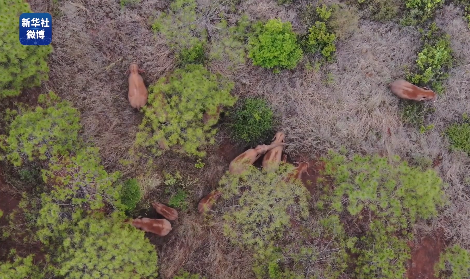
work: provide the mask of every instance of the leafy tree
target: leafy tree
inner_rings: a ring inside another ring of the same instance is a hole
[[[440,257],[438,264],[435,267],[435,276],[440,278],[457,279],[466,279],[470,278],[470,253],[466,250],[461,247],[457,243],[452,246],[448,247]],[[447,274],[450,276],[438,276]]]
[[[291,182],[286,181],[286,177],[295,168],[291,165],[282,163],[276,172],[269,173],[261,172],[253,166],[241,175],[232,175],[228,173],[220,180],[221,191],[224,199],[229,200],[233,206],[229,207],[224,215],[224,233],[235,243],[246,245],[259,249],[270,245],[272,241],[281,236],[289,227],[291,218],[299,219],[308,217],[308,204],[307,199],[309,196],[307,189],[297,181]]]
[[[78,151],[76,155],[70,158],[64,157],[56,158],[55,156],[50,163],[49,168],[43,171],[43,178],[46,183],[52,187],[52,192],[42,194],[42,204],[37,221],[39,239],[45,244],[49,244],[51,240],[63,238],[67,234],[67,230],[75,220],[79,220],[88,213],[95,211],[101,211],[106,209],[123,210],[123,206],[120,202],[120,197],[121,187],[115,183],[120,176],[119,172],[108,174],[101,164],[98,149],[89,147]]]
[[[177,152],[198,156],[205,156],[205,152],[200,150],[201,147],[214,142],[214,136],[217,130],[211,127],[218,121],[217,109],[222,106],[233,106],[237,99],[230,94],[234,83],[218,75],[211,73],[201,65],[191,64],[182,69],[178,69],[170,76],[159,79],[156,84],[149,87],[148,103],[144,108],[144,117],[136,137],[136,145],[150,148],[151,152],[159,156],[163,152],[155,147],[159,142],[163,142],[168,148],[179,145]],[[203,117],[204,112],[215,116],[204,124]]]
[[[303,53],[297,41],[297,36],[292,30],[292,26],[290,22],[283,22],[279,19],[270,19],[265,24],[259,23],[255,24],[254,29],[254,34],[249,39],[249,50],[248,57],[252,59],[254,65],[260,66],[269,69],[274,69],[277,73],[281,68],[294,69],[303,56]]]
[[[135,179],[128,179],[124,184],[122,188],[120,198],[121,198],[121,202],[128,212],[134,210],[141,198],[141,194],[140,187],[137,180]]]
[[[44,278],[44,274],[40,271],[39,267],[35,266],[33,263],[33,255],[29,255],[28,257],[15,257],[13,262],[0,262],[0,272],[1,278],[16,279],[21,279],[28,278],[35,279]]]
[[[157,264],[158,258],[155,248],[145,236],[144,232],[136,229],[127,224],[125,224],[117,218],[104,218],[86,217],[78,222],[76,226],[70,227],[70,231],[61,244],[58,249],[57,254],[53,259],[57,265],[56,274],[68,278],[120,278],[124,279],[131,278],[157,278],[158,274],[158,269]]]
[[[178,53],[183,51],[187,52],[195,47],[202,45],[206,42],[207,38],[206,32],[202,25],[197,22],[200,16],[197,10],[197,2],[194,0],[176,0],[171,2],[169,10],[167,13],[162,13],[154,23],[152,27],[156,32],[160,32],[166,39],[170,48]]]
[[[267,138],[272,131],[274,124],[274,113],[265,100],[257,98],[247,98],[239,109],[235,111],[233,118],[232,131],[236,140],[246,143],[254,143],[261,142],[267,139]]]
[[[0,32],[1,39],[0,44],[0,98],[15,96],[19,95],[22,89],[41,85],[42,81],[47,80],[49,69],[47,65],[48,56],[52,51],[51,45],[45,46],[24,46],[19,41],[19,16],[23,13],[32,13],[29,4],[22,0],[0,0]]]
[[[78,110],[72,107],[69,102],[60,100],[58,96],[52,92],[45,94],[40,95],[38,101],[39,105],[34,110],[30,109],[26,109],[18,112],[14,111],[17,115],[8,128],[9,132],[8,136],[0,136],[0,141],[3,140],[2,148],[6,151],[6,157],[10,162],[16,166],[21,166],[26,159],[30,161],[36,159],[45,160],[57,155],[64,155],[75,148],[78,142],[78,132],[81,127],[79,121],[80,116]]]

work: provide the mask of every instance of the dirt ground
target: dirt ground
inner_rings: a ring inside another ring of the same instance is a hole
[[[287,152],[292,158],[311,162],[309,172],[301,177],[311,193],[315,194],[315,181],[321,168],[316,159],[330,148],[345,147],[353,151],[364,153],[378,153],[388,156],[397,154],[414,163],[425,157],[434,161],[441,155],[441,162],[434,167],[449,186],[446,191],[452,202],[438,219],[418,224],[414,230],[416,235],[431,235],[441,227],[444,233],[438,238],[425,238],[413,247],[413,257],[408,277],[416,279],[428,273],[443,245],[441,239],[452,240],[470,249],[470,193],[467,181],[470,163],[469,157],[457,152],[449,151],[447,140],[441,135],[445,127],[470,109],[470,32],[462,18],[462,9],[451,5],[447,5],[437,13],[437,24],[451,35],[452,46],[458,58],[446,84],[446,93],[431,105],[437,109],[428,122],[436,127],[424,135],[402,124],[399,116],[398,101],[387,88],[390,82],[405,75],[405,67],[414,64],[419,46],[419,34],[417,30],[394,23],[379,23],[361,19],[356,31],[349,38],[339,41],[337,47],[337,61],[318,72],[302,68],[277,74],[248,64],[230,72],[217,62],[208,66],[211,70],[220,72],[236,81],[235,94],[239,96],[262,96],[269,101],[280,116],[281,128],[286,134]],[[118,0],[73,0],[67,1],[28,0],[34,12],[50,12],[53,16],[53,53],[49,61],[50,79],[34,95],[52,90],[79,109],[83,128],[82,135],[86,141],[100,148],[103,163],[107,170],[121,171],[125,177],[137,177],[147,192],[146,201],[157,200],[162,192],[162,169],[169,171],[184,170],[190,179],[198,179],[192,194],[192,208],[173,223],[173,231],[164,238],[148,236],[157,247],[162,277],[170,278],[181,268],[212,278],[252,278],[250,259],[245,258],[243,252],[227,243],[221,232],[221,228],[210,219],[202,218],[195,210],[198,200],[215,188],[218,180],[228,168],[228,163],[247,147],[232,145],[224,134],[218,136],[217,145],[210,149],[203,170],[194,169],[194,161],[172,155],[156,161],[156,165],[134,169],[121,165],[120,160],[129,158],[128,151],[132,145],[142,116],[128,105],[126,69],[131,62],[137,62],[146,72],[142,75],[147,86],[175,68],[174,59],[163,38],[154,35],[150,27],[152,19],[169,4],[167,0],[142,0],[134,7],[121,8]],[[293,22],[294,30],[301,31],[302,27],[296,10],[278,5],[272,0],[251,0],[241,3],[240,12],[247,12],[252,19],[267,19],[275,16]],[[0,205],[6,216],[17,204],[17,197],[1,192]],[[25,101],[35,103],[25,92]]]
[[[410,248],[412,249],[412,253],[410,262],[408,264],[408,269],[407,274],[408,278],[413,279],[437,279],[434,275],[434,266],[439,260],[440,253],[444,250],[446,246],[443,237],[443,231],[439,230],[431,235],[428,235],[420,239],[419,243],[415,244],[410,244]]]

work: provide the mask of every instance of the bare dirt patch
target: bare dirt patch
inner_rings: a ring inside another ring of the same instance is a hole
[[[432,234],[433,235],[428,235],[420,239],[418,243],[409,243],[410,248],[412,248],[411,260],[409,261],[408,266],[407,275],[409,279],[437,279],[434,275],[434,265],[439,261],[439,257],[441,253],[445,248],[445,244],[443,238],[443,232],[439,231]]]

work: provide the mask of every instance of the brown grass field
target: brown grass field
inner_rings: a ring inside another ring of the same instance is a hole
[[[405,126],[400,117],[399,100],[388,88],[389,83],[404,76],[406,68],[414,65],[420,45],[420,35],[416,28],[400,26],[397,22],[377,22],[366,19],[360,10],[356,28],[352,24],[337,44],[336,60],[316,70],[308,69],[301,63],[296,69],[283,71],[278,74],[247,63],[231,70],[226,68],[224,62],[213,62],[207,66],[212,71],[224,74],[235,82],[234,94],[241,97],[260,96],[268,100],[280,118],[280,129],[286,133],[287,153],[291,158],[315,159],[330,149],[346,148],[364,154],[399,155],[415,165],[429,160],[447,185],[446,192],[451,201],[438,218],[417,224],[414,228],[416,240],[413,259],[419,261],[420,238],[428,236],[423,242],[436,241],[455,242],[470,250],[470,158],[462,152],[450,151],[448,142],[443,133],[448,124],[459,120],[462,114],[470,110],[470,32],[460,7],[449,4],[438,10],[435,21],[451,38],[451,44],[457,58],[445,86],[445,94],[429,105],[436,109],[427,122],[435,127],[422,135],[416,128]],[[166,237],[148,235],[158,252],[161,278],[172,278],[181,268],[211,278],[254,278],[251,257],[225,239],[216,217],[205,218],[197,213],[197,202],[214,188],[233,158],[245,148],[232,145],[222,124],[215,146],[209,148],[203,170],[194,168],[195,160],[175,155],[166,155],[156,161],[154,165],[123,166],[121,160],[130,158],[128,152],[133,144],[142,115],[130,107],[127,97],[128,84],[126,71],[130,63],[136,61],[146,72],[142,75],[147,86],[176,68],[173,54],[162,37],[155,35],[151,28],[152,20],[171,2],[163,0],[142,0],[135,5],[122,8],[118,0],[29,0],[33,12],[50,12],[53,16],[53,52],[49,60],[50,74],[49,81],[43,83],[38,92],[45,93],[52,90],[80,110],[83,128],[82,135],[85,141],[100,148],[103,163],[108,171],[121,171],[125,177],[137,177],[146,195],[139,206],[146,209],[163,195],[163,171],[169,172],[180,171],[191,183],[191,202],[188,210],[180,213],[179,219],[173,223],[173,231]],[[274,0],[242,0],[236,14],[247,13],[252,20],[264,20],[275,17],[291,22],[295,31],[305,32],[296,7],[303,7],[308,1],[303,0],[289,6],[278,5]],[[200,0],[198,5],[228,5],[229,1]],[[409,271],[409,278],[419,278],[413,271]],[[329,0],[323,3],[337,3],[337,0]]]

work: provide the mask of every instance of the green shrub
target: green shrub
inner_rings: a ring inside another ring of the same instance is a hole
[[[184,67],[185,65],[192,64],[203,64],[205,61],[205,54],[204,45],[201,41],[195,44],[195,45],[188,49],[182,49],[179,53],[177,58],[179,66],[180,66]]]
[[[212,37],[209,53],[209,58],[212,60],[218,60],[228,64],[229,69],[240,65],[244,65],[246,61],[246,46],[245,41],[247,37],[247,30],[249,26],[249,21],[247,16],[243,15],[237,23],[237,25],[229,27],[226,20],[221,20],[221,22],[216,25],[217,28],[215,33]]]
[[[437,27],[435,23],[432,23],[427,32],[421,30],[422,34],[423,48],[418,54],[417,62],[417,68],[415,73],[409,73],[407,76],[407,80],[418,85],[431,87],[436,93],[441,94],[444,90],[442,83],[448,77],[447,70],[451,68],[454,62],[453,53],[450,44],[450,36],[444,33]]]
[[[30,161],[35,159],[46,160],[57,155],[65,155],[76,147],[78,140],[78,132],[81,127],[79,122],[80,118],[79,112],[66,101],[61,101],[52,91],[47,95],[40,95],[38,101],[39,105],[33,110],[20,111],[8,128],[9,132],[8,136],[2,136],[0,140],[4,140],[3,148],[6,152],[6,157],[14,166],[21,166],[26,159]]]
[[[40,85],[42,81],[47,80],[49,69],[47,63],[48,56],[52,51],[52,46],[25,46],[20,43],[19,38],[19,16],[23,13],[32,13],[29,4],[22,0],[0,0],[0,9],[2,12],[0,16],[0,33],[2,40],[0,43],[0,99],[7,97],[16,96],[20,94],[23,88],[28,88]]]
[[[317,7],[316,10],[317,15],[320,20],[316,21],[314,25],[310,27],[308,33],[306,37],[303,41],[304,51],[314,53],[319,52],[326,60],[330,61],[333,59],[333,55],[336,50],[335,42],[336,38],[335,34],[329,31],[326,23],[330,18],[333,10],[325,5],[320,6],[322,7]]]
[[[470,123],[464,122],[466,123],[458,124],[456,123],[451,125],[447,128],[446,133],[446,134],[449,139],[452,148],[457,150],[461,150],[465,152],[470,155]]]
[[[206,278],[198,274],[192,274],[188,272],[183,270],[183,271],[178,272],[178,274],[177,275],[172,278],[174,279],[204,279]]]
[[[158,258],[155,248],[145,236],[144,232],[136,229],[118,219],[108,218],[103,219],[91,218],[86,218],[79,221],[76,226],[71,227],[69,232],[57,250],[57,256],[52,258],[58,265],[56,275],[68,278],[120,278],[124,279],[131,278],[157,278],[158,274],[158,269],[157,264]]]
[[[233,116],[233,120],[232,129],[234,138],[238,141],[250,144],[264,142],[270,135],[273,129],[274,123],[274,113],[268,104],[264,99],[254,98],[247,98],[239,109],[236,110]]]
[[[211,73],[201,65],[195,65],[191,64],[182,69],[177,69],[171,76],[160,78],[157,83],[149,87],[148,104],[143,108],[144,116],[136,137],[136,145],[142,147],[149,148],[154,155],[160,155],[164,152],[156,147],[159,141],[165,142],[168,147],[181,146],[174,151],[197,156],[205,156],[205,152],[200,150],[203,146],[214,143],[214,136],[218,130],[212,127],[218,120],[217,116],[206,123],[202,122],[204,112],[214,116],[219,106],[233,106],[237,99],[230,94],[234,83],[218,75]]]
[[[205,43],[207,39],[205,28],[203,24],[198,24],[198,20],[202,18],[197,11],[197,2],[194,0],[176,0],[171,2],[168,13],[163,13],[157,18],[152,26],[153,30],[160,33],[165,37],[170,48],[178,53],[182,51],[188,51],[201,44]]]
[[[187,210],[188,206],[188,200],[187,202],[188,195],[186,191],[185,190],[179,189],[176,194],[172,195],[169,200],[168,203],[168,204],[170,207],[174,207],[183,210]]]
[[[140,187],[137,180],[135,179],[129,179],[123,184],[120,196],[121,198],[121,202],[125,207],[127,211],[131,211],[134,210],[139,201],[140,201],[141,197]]]
[[[178,171],[173,175],[170,173],[165,173],[164,176],[165,178],[164,183],[167,187],[164,193],[170,195],[168,202],[168,206],[178,208],[182,210],[187,210],[189,205],[188,198],[189,196],[187,191],[191,184],[197,182],[197,180],[193,181],[184,180]]]
[[[435,276],[440,278],[455,279],[466,279],[470,278],[470,253],[466,250],[461,247],[457,244],[454,244],[453,246],[446,248],[445,252],[441,255],[438,263],[435,267]],[[449,276],[441,276],[445,274]]]
[[[28,255],[30,256],[24,258],[20,257],[15,257],[13,262],[0,262],[0,272],[1,278],[14,279],[21,279],[28,278],[35,279],[44,278],[44,275],[38,267],[34,265],[33,260],[33,255]]]
[[[334,179],[336,187],[332,193],[322,195],[322,199],[329,202],[336,211],[341,212],[345,209],[353,216],[357,216],[363,209],[371,212],[378,218],[387,224],[387,230],[392,231],[407,228],[410,223],[414,223],[419,218],[427,219],[437,215],[437,207],[445,204],[442,180],[432,168],[423,172],[418,168],[413,168],[396,156],[388,163],[388,159],[377,155],[371,156],[355,155],[350,161],[343,155],[330,151],[325,159],[325,170],[324,175],[330,176]],[[342,201],[345,195],[349,200],[345,206]]]
[[[286,182],[285,179],[288,173],[292,172],[294,168],[292,165],[282,163],[276,172],[269,173],[261,172],[253,166],[241,175],[231,175],[228,173],[222,177],[219,183],[221,187],[221,191],[225,200],[229,200],[235,206],[229,207],[224,215],[224,233],[235,243],[248,246],[257,249],[269,246],[275,239],[280,237],[289,227],[291,218],[297,220],[308,217],[308,201],[309,193],[305,187],[297,180],[294,182]]]
[[[252,59],[254,65],[260,66],[269,69],[274,69],[277,73],[281,68],[294,69],[303,56],[303,52],[297,42],[297,35],[292,30],[291,22],[283,22],[279,19],[269,19],[264,25],[260,22],[254,25],[254,34],[249,39],[249,50],[248,57]]]
[[[358,0],[359,4],[363,7],[367,9],[369,15],[372,19],[380,22],[389,21],[397,17],[399,12],[402,8],[402,2],[398,0],[374,0],[368,1],[362,0]]]
[[[426,20],[430,19],[434,14],[436,9],[440,7],[443,3],[443,0],[406,0],[405,4],[410,13],[409,16],[410,17],[418,22],[423,22]]]
[[[48,244],[51,239],[62,238],[73,220],[79,220],[82,216],[91,212],[105,210],[124,210],[120,200],[121,186],[116,183],[120,176],[119,172],[108,174],[101,164],[98,149],[90,147],[79,151],[75,156],[70,158],[64,157],[52,159],[47,170],[43,170],[43,179],[47,185],[53,186],[51,192],[42,194],[41,199],[42,207],[39,212],[39,217],[37,218],[38,236],[43,243]]]

